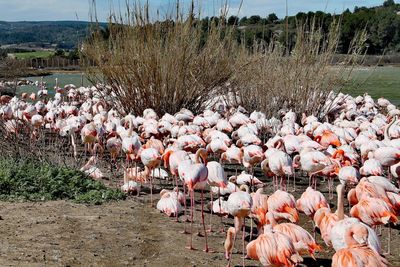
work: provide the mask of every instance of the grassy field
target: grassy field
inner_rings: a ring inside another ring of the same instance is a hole
[[[400,67],[392,66],[384,66],[386,67],[366,68],[358,68],[353,71],[352,76],[352,82],[347,85],[342,92],[349,93],[354,96],[364,94],[365,92],[369,93],[372,97],[376,99],[380,97],[384,97],[390,99],[395,105],[400,105]]]
[[[33,52],[28,52],[14,53],[14,56],[18,59],[22,59],[39,58],[47,58],[53,55],[55,53],[52,51],[35,51]]]
[[[348,93],[354,96],[361,95],[366,92],[376,99],[382,96],[387,98],[395,104],[400,106],[400,67],[388,66],[383,67],[371,68],[372,67],[364,68],[358,68],[354,70],[352,74],[352,81],[341,90],[345,93]],[[44,79],[48,84],[49,88],[53,88],[55,84],[55,78],[58,78],[61,85],[72,83],[79,86],[81,85],[81,73],[57,73],[44,77]],[[30,85],[19,88],[19,92],[25,91],[32,92],[38,89]],[[41,77],[28,77],[28,79],[35,81],[40,81]],[[84,86],[90,85],[89,81],[85,77],[84,82]],[[49,93],[54,93],[51,89]]]

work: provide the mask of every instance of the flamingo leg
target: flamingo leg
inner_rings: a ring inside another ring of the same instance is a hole
[[[186,222],[188,222],[187,214],[187,210],[186,195],[186,187],[184,183],[183,183],[184,199],[184,216],[185,220],[183,221],[184,223],[184,229],[182,233],[187,234],[188,234],[187,230],[186,229]]]
[[[153,182],[154,174],[154,170],[152,170],[152,174],[150,178],[150,186],[151,202],[151,207],[153,207]]]
[[[243,219],[244,221],[242,228],[242,255],[243,255],[242,259],[243,267],[245,266],[245,227],[246,223],[245,218]]]
[[[211,188],[210,190],[210,194],[211,204],[210,219],[210,226],[208,231],[211,232],[212,232],[212,222],[213,206],[213,194]]]
[[[194,190],[190,190],[191,206],[191,232],[190,243],[189,247],[187,247],[188,249],[193,250],[194,250],[192,242],[193,240],[193,225],[194,209]]]
[[[222,209],[221,199],[220,192],[220,187],[218,187],[218,195],[219,203],[220,213]],[[223,222],[222,215],[221,213],[220,215],[221,231],[219,232],[224,232]]]
[[[293,175],[293,192],[297,191],[296,190],[296,173],[294,170]]]
[[[389,225],[388,240],[388,252],[387,252],[389,256],[391,253],[391,226],[389,221]]]
[[[181,182],[183,183],[184,199],[185,197],[184,207],[184,211],[185,221],[187,222],[189,221],[187,217],[187,210],[186,195],[186,187],[184,183],[185,182]],[[186,230],[185,231],[186,233]]]
[[[227,266],[229,266],[230,267],[231,265],[232,256],[235,245],[237,233],[237,231],[235,231],[233,242],[233,246],[231,251],[229,255],[229,260]],[[237,219],[235,216],[235,225],[236,223],[236,219]],[[236,227],[235,228],[236,230]]]
[[[254,178],[254,171],[252,167],[251,169],[251,192],[254,192],[254,180],[253,182]]]
[[[179,201],[179,188],[177,178],[178,177],[174,175],[174,180],[177,188],[177,192],[176,194],[178,203]],[[179,222],[178,217],[178,204],[177,206],[176,213],[175,218],[176,216],[176,222]]]
[[[252,239],[253,233],[253,219],[250,219],[250,234],[249,243]]]
[[[205,225],[204,214],[204,191],[205,190],[201,189],[201,212],[203,228],[205,237],[205,247],[204,251],[207,252],[209,252],[208,241],[207,237],[207,233]]]

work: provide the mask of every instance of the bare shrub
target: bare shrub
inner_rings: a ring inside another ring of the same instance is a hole
[[[222,23],[211,23],[205,35],[200,21],[195,19],[193,3],[186,17],[178,5],[176,11],[176,17],[168,16],[164,22],[151,22],[148,5],[142,6],[135,4],[132,9],[128,9],[127,17],[112,15],[108,24],[109,38],[105,39],[103,34],[98,31],[89,42],[84,45],[83,55],[87,62],[94,62],[96,66],[91,68],[88,63],[87,72],[90,80],[95,83],[104,83],[108,85],[108,89],[102,88],[103,93],[114,96],[114,103],[120,112],[125,113],[133,112],[140,115],[145,108],[152,108],[161,113],[166,112],[173,113],[178,111],[183,107],[190,109],[195,112],[201,111],[209,100],[218,94],[218,89],[230,79],[237,65],[237,51],[241,49],[232,36],[231,30]]]
[[[343,84],[349,80],[352,67],[361,60],[364,52],[365,33],[360,33],[350,46],[348,54],[340,64],[333,68],[340,37],[340,21],[333,22],[327,35],[315,22],[298,23],[295,46],[290,50],[276,38],[269,43],[256,42],[250,49],[245,43],[240,44],[233,33],[236,28],[225,25],[225,17],[223,13],[218,23],[211,19],[211,25],[202,25],[200,20],[195,18],[193,3],[186,17],[177,3],[175,19],[171,14],[164,22],[150,20],[149,7],[137,4],[127,10],[127,17],[112,15],[108,26],[107,39],[104,32],[97,31],[91,40],[84,45],[83,55],[86,59],[88,76],[92,82],[106,84],[99,89],[121,113],[142,113],[145,108],[153,108],[160,113],[168,112],[173,113],[184,107],[196,112],[202,111],[214,96],[229,96],[228,105],[241,105],[250,111],[255,110],[266,112],[270,116],[275,115],[282,109],[308,114],[321,115],[321,110],[330,91],[340,89]],[[204,26],[208,29],[204,34]]]
[[[289,52],[282,44],[275,40],[268,44],[258,43],[251,53],[244,55],[252,61],[232,79],[231,95],[235,95],[236,104],[244,106],[248,110],[260,110],[266,112],[270,116],[276,115],[281,110],[290,110],[300,113],[322,115],[321,110],[330,92],[341,88],[344,83],[349,80],[351,71],[364,52],[365,32],[360,33],[353,42],[347,56],[340,64],[333,67],[333,63],[339,42],[340,32],[340,22],[332,22],[328,35],[324,35],[321,29],[313,22],[309,27],[307,23],[299,24],[297,28],[295,47]]]

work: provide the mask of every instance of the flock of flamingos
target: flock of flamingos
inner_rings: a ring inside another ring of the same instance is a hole
[[[279,119],[269,119],[261,112],[248,112],[241,107],[229,108],[222,104],[214,106],[200,114],[194,114],[185,108],[173,115],[167,113],[161,117],[151,109],[146,109],[141,116],[128,115],[122,116],[114,109],[109,108],[109,100],[102,98],[95,87],[77,87],[68,84],[65,88],[55,87],[55,96],[49,97],[46,87],[40,86],[37,93],[28,94],[24,93],[19,97],[1,96],[0,115],[10,135],[17,134],[20,125],[30,125],[33,140],[39,139],[43,131],[51,131],[70,139],[75,158],[79,147],[87,153],[88,161],[81,169],[94,179],[102,179],[103,173],[97,165],[100,157],[110,158],[113,168],[123,168],[124,183],[120,190],[138,195],[142,186],[150,187],[152,207],[154,179],[169,179],[173,185],[173,190],[162,189],[156,208],[177,221],[182,221],[185,232],[190,234],[188,248],[193,249],[193,227],[195,208],[195,197],[201,198],[201,210],[202,234],[205,244],[204,251],[209,252],[207,235],[212,225],[206,226],[203,207],[208,206],[211,210],[211,214],[234,217],[234,227],[226,228],[225,256],[230,266],[237,236],[241,233],[243,257],[258,261],[264,266],[295,266],[303,261],[302,256],[314,256],[323,247],[315,242],[316,232],[310,233],[298,225],[300,212],[311,218],[312,228],[317,228],[325,244],[336,251],[332,259],[332,266],[388,266],[385,254],[390,253],[390,225],[397,223],[400,212],[400,196],[397,184],[400,173],[400,125],[397,120],[400,110],[383,97],[375,101],[368,95],[353,97],[342,94],[331,94],[324,108],[324,120],[290,111],[282,111]],[[305,172],[309,177],[309,186],[296,201],[292,194],[296,189],[296,176],[303,176]],[[382,225],[388,226],[388,243],[384,252],[379,239]],[[274,193],[270,195],[263,193],[264,180],[274,186]],[[332,199],[334,189],[337,193],[337,209],[331,210],[328,199]],[[251,221],[250,241],[246,244],[246,217]],[[227,163],[236,167],[236,174],[228,178],[226,172]],[[254,176],[255,166],[260,166],[265,176],[261,179]],[[344,203],[346,196],[351,208],[349,214],[345,214]],[[330,191],[325,195],[317,190],[327,184]],[[211,202],[206,204],[204,198],[205,191],[211,195]],[[190,199],[190,210],[186,203],[187,195]]]

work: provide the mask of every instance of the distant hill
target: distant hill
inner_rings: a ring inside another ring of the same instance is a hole
[[[90,23],[88,22],[72,21],[42,21],[36,22],[32,21],[10,22],[0,21],[0,45],[10,45],[14,44],[20,46],[24,46],[38,48],[71,49],[75,48],[79,42],[85,39],[89,31]]]
[[[400,53],[400,5],[393,0],[382,0],[382,5],[371,7],[355,7],[353,11],[347,9],[341,14],[335,14],[325,13],[321,11],[305,13],[301,12],[287,18],[288,34],[286,34],[286,19],[280,19],[273,13],[263,17],[257,15],[246,17],[230,16],[224,23],[229,26],[238,26],[235,31],[236,39],[250,48],[255,41],[270,42],[271,38],[276,38],[283,43],[288,43],[289,47],[293,47],[296,40],[296,33],[299,23],[311,23],[315,20],[326,35],[333,20],[341,20],[341,31],[340,42],[337,53],[346,54],[354,38],[361,30],[365,30],[367,34],[366,44],[368,48],[367,53],[372,55],[393,54]],[[12,49],[3,49],[3,54],[34,50],[71,50],[75,48],[89,36],[90,22],[72,21],[45,21],[35,22],[31,21],[11,22],[0,22],[0,47]],[[198,20],[204,25],[203,30],[207,31],[211,22],[218,22],[219,18],[215,17],[205,17]],[[103,37],[108,39],[107,23],[101,23]],[[208,34],[203,34],[204,39]],[[2,57],[0,48],[0,58]]]

